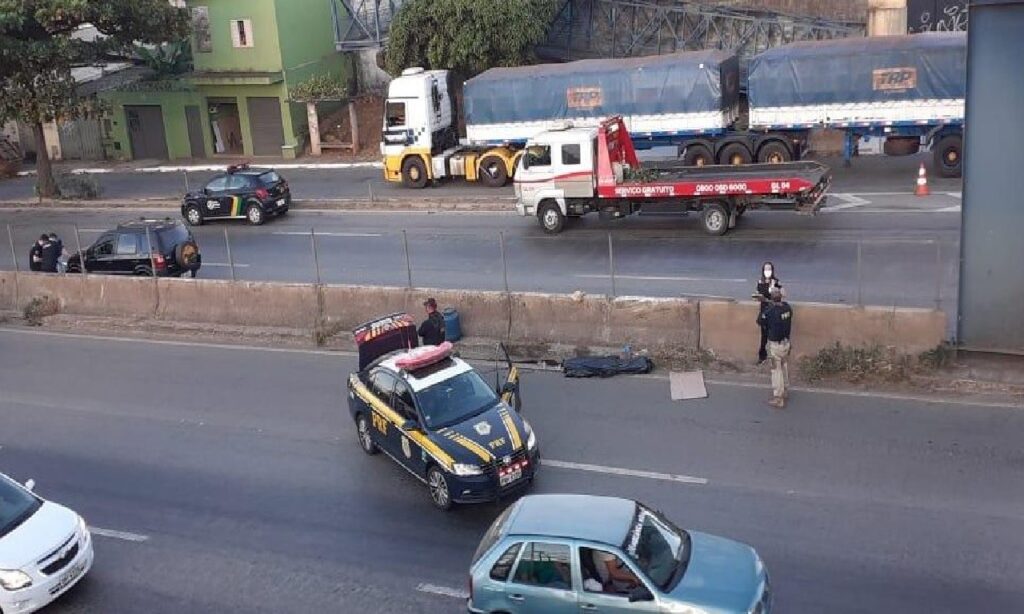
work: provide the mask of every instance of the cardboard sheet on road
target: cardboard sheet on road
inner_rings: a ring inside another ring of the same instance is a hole
[[[702,370],[688,372],[670,372],[670,387],[671,399],[675,401],[707,398],[707,393]]]

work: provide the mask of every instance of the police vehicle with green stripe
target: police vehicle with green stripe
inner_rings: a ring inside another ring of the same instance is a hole
[[[181,214],[189,225],[198,226],[208,221],[218,219],[243,219],[254,225],[261,225],[268,217],[284,215],[293,203],[288,182],[271,168],[251,167],[247,164],[227,166],[226,172],[214,176],[201,189],[189,192],[184,196],[181,207]]]
[[[348,403],[362,449],[368,454],[384,453],[427,486],[433,505],[445,511],[457,503],[491,502],[532,483],[540,459],[536,436],[531,426],[519,413],[519,372],[505,356],[509,375],[502,385],[492,388],[472,366],[453,354],[451,344],[446,342],[438,346],[418,346],[415,322],[408,314],[396,313],[365,324],[353,331],[359,351],[359,371],[350,375],[347,384]]]

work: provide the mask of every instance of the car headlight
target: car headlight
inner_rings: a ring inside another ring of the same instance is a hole
[[[471,464],[455,463],[453,466],[452,470],[455,475],[462,476],[466,476],[479,475],[483,472],[480,466]]]
[[[530,424],[524,420],[524,426],[526,431],[528,435],[527,442],[527,447],[529,450],[533,450],[537,444],[535,433],[532,428]]]
[[[31,585],[33,580],[25,573],[19,570],[0,570],[0,586],[9,591],[13,591],[21,589]]]

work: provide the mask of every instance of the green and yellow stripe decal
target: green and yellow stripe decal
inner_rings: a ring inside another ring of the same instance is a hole
[[[494,457],[489,451],[479,444],[459,433],[447,428],[440,431],[442,435],[451,441],[458,444],[477,455],[483,462],[487,463],[492,461]]]
[[[231,217],[238,217],[242,216],[241,208],[242,202],[241,198],[237,196],[232,196]]]
[[[427,437],[424,433],[417,431],[407,431],[401,430],[401,426],[404,422],[400,415],[385,403],[376,397],[358,378],[353,376],[350,380],[356,395],[370,406],[372,410],[384,417],[404,434],[419,445],[449,471],[454,463],[454,459]]]
[[[509,437],[514,451],[518,451],[522,445],[522,439],[513,419],[512,419],[508,409],[503,406],[498,411],[507,433]]]

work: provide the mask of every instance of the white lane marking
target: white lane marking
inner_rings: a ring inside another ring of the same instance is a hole
[[[957,205],[948,207],[934,210],[937,212],[959,212],[963,209],[961,205]]]
[[[698,477],[676,474],[671,474],[606,466],[556,460],[543,458],[540,464],[547,466],[564,469],[584,471],[614,475],[634,477],[691,484],[704,485],[708,483],[707,479]]]
[[[102,528],[91,526],[90,525],[89,530],[92,534],[115,539],[132,542],[139,543],[147,541],[149,537],[145,535]]]
[[[296,348],[280,348],[252,345],[217,344],[192,341],[182,341],[138,338],[39,330],[18,328],[7,328],[0,326],[0,333],[113,342],[159,345],[174,347],[205,348],[220,350],[326,356],[344,357],[348,358],[358,356],[355,352],[343,350],[320,350]],[[1024,403],[995,402],[914,394],[843,390],[804,386],[795,386],[792,390],[806,393],[885,399],[949,405],[1012,409],[1024,409]],[[729,387],[771,389],[771,385],[767,381],[759,382],[746,382],[706,377],[707,383],[718,386]],[[635,378],[646,379],[668,380],[668,373],[654,373],[631,376]],[[540,372],[558,372],[557,368],[542,368],[528,364],[521,364],[519,368]]]
[[[469,599],[469,593],[465,590],[448,587],[426,583],[421,583],[416,586],[416,590],[420,592],[458,599]]]
[[[962,199],[962,192],[947,192],[946,194],[949,196],[954,197],[952,198]]]
[[[830,193],[828,197],[835,197],[840,200],[844,201],[844,204],[836,205],[827,205],[821,208],[821,212],[830,211],[836,211],[843,210],[865,206],[871,204],[871,201],[848,193]]]
[[[750,280],[739,278],[714,278],[698,277],[676,276],[650,276],[628,275],[620,274],[616,273],[616,279],[626,279],[642,281],[668,281],[691,282],[717,282],[740,283],[748,283]],[[578,278],[607,279],[611,276],[608,274],[577,274],[573,276]]]
[[[203,262],[201,267],[229,267],[233,266],[236,268],[247,268],[251,266],[250,264],[234,263],[233,265],[229,263],[209,262]]]
[[[327,232],[322,231],[316,232],[316,236],[321,237],[351,237],[374,238],[381,237],[384,235],[380,233],[335,232]],[[296,231],[279,231],[277,232],[271,232],[270,235],[291,236],[310,236],[310,232]]]

